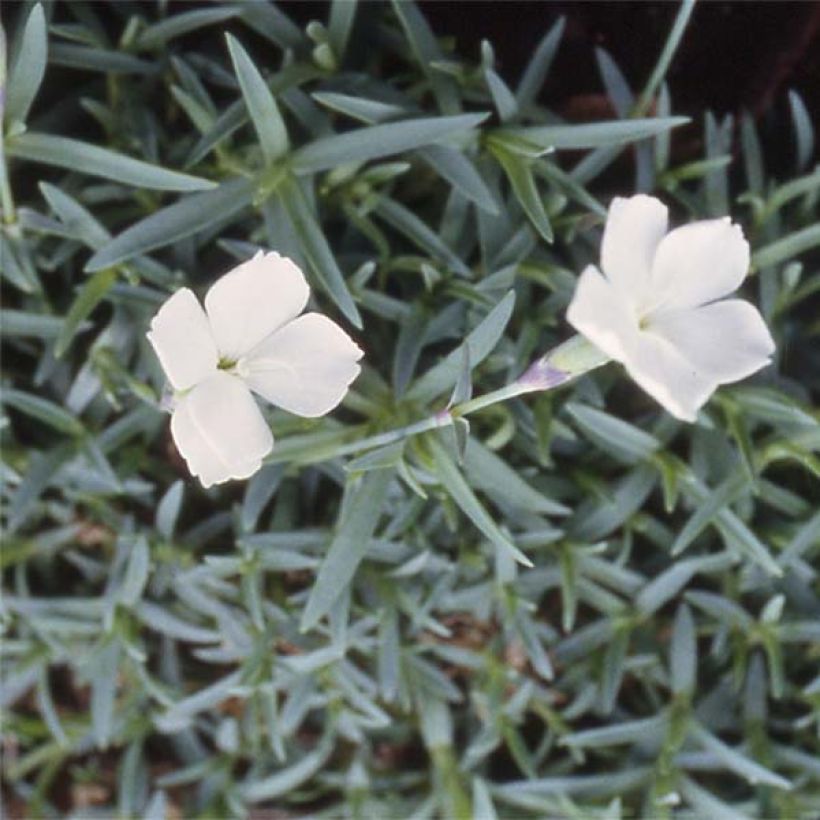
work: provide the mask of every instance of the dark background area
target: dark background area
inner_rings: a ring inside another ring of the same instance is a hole
[[[748,109],[762,116],[788,88],[798,89],[816,117],[820,96],[820,2],[703,2],[697,3],[668,75],[676,112],[697,113],[707,107],[719,113]],[[594,46],[606,48],[635,90],[648,78],[671,28],[679,6],[678,2],[564,2],[560,0],[536,2],[421,2],[421,6],[436,33],[456,35],[459,52],[478,57],[480,39],[492,40],[500,65],[500,72],[508,81],[517,80],[542,36],[558,17],[566,16],[566,28],[553,70],[543,90],[543,100],[553,102],[570,93],[601,93],[601,85],[594,58]]]
[[[636,93],[647,80],[662,49],[680,5],[672,0],[591,0],[532,0],[528,1],[420,0],[419,5],[437,35],[455,40],[455,53],[478,63],[482,39],[492,42],[500,75],[514,86],[542,37],[560,16],[567,18],[562,43],[539,99],[572,122],[614,117],[604,92],[595,57],[595,47],[606,48]],[[787,90],[799,91],[815,123],[820,123],[820,0],[770,0],[763,2],[700,0],[696,6],[667,76],[674,113],[691,115],[699,121],[707,108],[719,114],[749,111],[755,115],[767,146],[776,155],[779,142],[790,137],[783,125],[790,122]],[[140,10],[147,19],[158,18],[157,1],[118,2],[108,0],[89,4],[107,27],[114,44],[130,14]],[[302,27],[312,20],[327,21],[329,8],[327,0],[281,0],[277,5]],[[60,99],[61,78],[53,73],[37,105],[43,112]],[[9,34],[16,29],[24,3],[4,2],[3,21]],[[361,0],[358,24],[373,13],[384,0]],[[65,23],[74,18],[70,4],[58,2],[54,9],[55,19]],[[210,2],[170,0],[174,11],[208,7]],[[192,45],[215,35],[211,29],[185,35]],[[242,25],[236,30],[252,44],[254,36]],[[64,82],[77,82],[79,73],[69,70]],[[214,48],[224,48],[222,41],[214,41]]]

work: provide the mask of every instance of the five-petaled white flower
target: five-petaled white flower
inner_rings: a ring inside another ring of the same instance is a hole
[[[623,364],[633,379],[675,417],[691,422],[718,385],[741,380],[767,364],[776,346],[758,310],[746,301],[723,298],[736,290],[747,274],[750,250],[740,227],[726,218],[691,223],[667,233],[668,209],[656,198],[638,194],[628,199],[614,198],[609,210],[601,246],[601,271],[590,265],[582,272],[566,318],[576,329],[611,358]]]
[[[191,471],[205,487],[234,478],[246,478],[253,474],[273,447],[273,436],[250,391],[288,411],[304,417],[322,416],[337,406],[360,371],[361,350],[337,324],[319,313],[302,313],[311,292],[303,274],[294,262],[278,253],[260,253],[218,279],[206,293],[204,311],[190,288],[181,288],[161,306],[147,335],[176,394],[170,429],[177,447]]]

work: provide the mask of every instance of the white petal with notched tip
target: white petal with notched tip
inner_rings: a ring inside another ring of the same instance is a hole
[[[717,302],[697,308],[672,312],[651,318],[649,328],[667,340],[701,373],[721,384],[734,382],[744,378],[767,365],[776,346],[759,312],[750,304],[742,300],[732,299]]]
[[[262,460],[272,449],[274,437],[246,385],[238,377],[219,371],[196,386],[180,398],[172,416],[171,429],[175,443],[193,475],[198,476],[205,487],[231,479],[248,477],[258,469]]]
[[[677,308],[696,307],[729,295],[738,288],[747,274],[750,258],[749,247],[740,227],[732,224],[728,218],[696,222],[677,228],[665,236],[658,246],[652,270],[651,283],[653,311],[664,311]]]
[[[360,371],[358,361],[363,353],[338,325],[326,317],[316,313],[308,313],[294,320],[269,337],[240,362],[239,367],[248,386],[255,392],[274,404],[290,412],[307,417],[322,416],[337,406]]]
[[[625,361],[634,345],[638,330],[638,323],[634,308],[623,295],[621,290],[604,277],[594,266],[588,266],[580,276],[572,301],[567,310],[567,319],[571,325],[611,358],[621,362]]]
[[[184,287],[167,299],[152,320],[147,337],[152,345],[169,380],[176,390],[185,390],[212,374],[217,368],[218,354],[205,313],[192,291]]]
[[[220,355],[224,358],[235,360],[248,353],[268,336],[301,313],[309,298],[309,287],[302,272],[293,261],[276,253],[259,253],[217,280],[206,294],[205,306]]]
[[[657,248],[666,233],[668,225],[668,210],[658,199],[644,195],[638,195],[628,198],[615,197],[610,205],[605,226],[601,249],[601,268],[607,278],[623,292],[626,297],[638,302],[648,289],[653,262]]]

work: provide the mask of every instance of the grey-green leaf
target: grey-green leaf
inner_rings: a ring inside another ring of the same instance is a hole
[[[31,10],[23,28],[15,61],[10,68],[7,82],[4,119],[7,124],[16,120],[25,122],[31,105],[43,80],[47,61],[47,27],[42,5],[38,3]]]
[[[297,181],[290,179],[282,183],[279,188],[280,202],[286,211],[296,233],[303,253],[310,265],[312,271],[326,292],[352,324],[358,328],[362,327],[361,317],[325,236],[312,213]]]
[[[60,358],[69,347],[77,333],[80,326],[104,297],[108,294],[117,277],[116,272],[113,268],[105,268],[96,272],[84,283],[71,306],[66,316],[59,336],[55,345],[55,357]]]
[[[272,94],[258,70],[241,44],[228,33],[226,36],[232,62],[252,122],[257,133],[266,162],[271,163],[283,157],[289,151],[289,143],[287,131],[278,106]]]
[[[553,231],[542,200],[537,188],[531,166],[528,160],[507,150],[497,143],[492,143],[491,148],[506,174],[517,199],[533,225],[545,241],[549,243],[553,242]]]
[[[6,143],[7,154],[16,158],[81,172],[113,181],[148,189],[174,191],[200,191],[217,187],[214,182],[147,163],[101,147],[69,138],[34,132],[25,132],[14,137]]]
[[[309,173],[331,169],[343,164],[359,162],[365,162],[429,145],[447,137],[468,132],[485,120],[489,114],[481,113],[441,117],[426,117],[376,125],[321,138],[294,152],[292,156],[293,166],[297,173]]]
[[[92,272],[112,266],[194,234],[231,216],[249,205],[252,191],[252,183],[244,178],[235,178],[221,184],[216,190],[192,195],[156,212],[133,225],[100,249],[88,262],[86,270]]]
[[[332,607],[344,590],[352,580],[358,566],[364,556],[382,513],[382,509],[392,477],[380,469],[366,473],[361,479],[350,478],[347,491],[350,495],[345,506],[345,515],[321,565],[303,614],[300,627],[303,632],[311,629]]]
[[[487,357],[501,338],[512,314],[515,301],[515,291],[509,291],[505,296],[466,338],[464,344],[469,344],[472,367],[477,366]],[[454,385],[458,379],[463,359],[462,346],[458,347],[441,362],[431,368],[413,384],[407,394],[407,398],[414,401],[428,401]]]
[[[506,552],[518,562],[529,567],[534,566],[529,558],[517,548],[499,528],[492,517],[488,514],[468,485],[455,463],[444,448],[433,435],[427,439],[433,457],[437,477],[445,489],[462,511],[497,548]]]
[[[460,151],[450,146],[444,145],[432,145],[419,150],[418,154],[455,188],[476,204],[481,209],[491,214],[497,214],[499,210],[498,203],[472,162]]]
[[[618,120],[573,125],[565,124],[520,127],[507,129],[512,133],[545,148],[570,149],[598,148],[604,146],[615,146],[653,136],[690,122],[687,117],[667,117],[661,118]]]

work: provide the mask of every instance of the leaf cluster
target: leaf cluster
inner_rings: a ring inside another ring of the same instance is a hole
[[[260,808],[324,817],[809,817],[820,813],[820,512],[818,172],[812,121],[799,95],[790,94],[794,177],[772,178],[752,117],[677,117],[665,76],[693,6],[684,1],[645,87],[633,90],[607,52],[597,51],[601,80],[616,116],[603,122],[567,123],[539,97],[562,39],[563,20],[549,28],[517,85],[508,85],[487,42],[477,62],[452,52],[430,29],[419,6],[334,0],[327,18],[302,28],[271,3],[117,4],[63,3],[21,4],[0,67],[5,99],[0,167],[3,378],[2,690],[6,808],[32,816],[243,817]],[[608,200],[635,191],[653,191],[671,204],[677,222],[733,213],[753,243],[753,270],[744,295],[759,304],[779,343],[775,365],[756,380],[721,390],[691,427],[669,418],[611,366],[559,393],[519,399],[481,411],[454,428],[395,439],[390,431],[508,382],[570,332],[562,318],[581,267],[595,261]],[[184,284],[199,290],[262,247],[294,257],[309,277],[317,307],[346,323],[365,351],[364,372],[333,417],[309,421],[270,411],[276,445],[269,463],[248,482],[204,491],[188,478],[167,433],[162,374],[143,334],[166,295]],[[677,134],[684,128],[705,146],[702,155],[681,154]],[[60,85],[59,103],[40,104]]]

